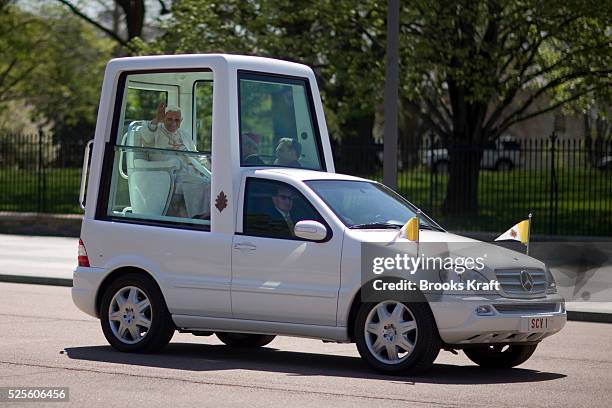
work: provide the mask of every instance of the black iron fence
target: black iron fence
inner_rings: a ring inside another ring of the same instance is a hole
[[[85,143],[80,141],[58,143],[49,134],[40,133],[30,135],[8,134],[0,134],[0,211],[52,213],[79,213],[78,196],[82,161]]]
[[[525,141],[501,140],[493,144],[448,150],[431,143],[401,146],[398,153],[398,192],[450,230],[502,232],[533,212],[533,233],[560,235],[612,236],[612,142],[587,143],[583,140],[550,139]],[[84,142],[57,142],[46,134],[26,135],[0,135],[0,211],[63,213],[79,213],[78,196]],[[336,171],[382,181],[383,158],[382,145],[350,145],[346,144],[334,147]],[[467,156],[478,161],[474,180],[464,160]],[[477,206],[466,211],[464,197],[471,188],[473,192],[469,201]],[[455,183],[453,195],[449,196],[449,183]]]
[[[397,191],[450,230],[504,232],[517,222],[533,214],[532,232],[537,234],[599,236],[612,236],[612,142],[606,141],[562,140],[552,137],[541,140],[516,141],[507,139],[480,146],[458,147],[451,151],[431,143],[401,146],[398,153]],[[383,145],[351,146],[334,147],[336,171],[382,181],[383,173]],[[469,203],[477,206],[466,212],[464,197],[449,194],[449,182],[455,182],[454,191],[470,195]],[[475,181],[469,170],[469,160],[476,160]],[[458,158],[458,165],[452,166],[453,158]],[[473,193],[468,193],[474,184]]]

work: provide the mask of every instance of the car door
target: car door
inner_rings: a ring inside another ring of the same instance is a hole
[[[340,259],[342,240],[342,233],[334,234],[329,226],[311,203],[295,188],[285,183],[268,179],[248,177],[245,184],[242,213],[242,231],[234,236],[232,250],[232,270],[231,297],[233,317],[243,319],[332,326],[336,325],[337,300],[340,283]],[[328,227],[328,237],[320,243],[294,237],[291,226],[299,221],[308,219],[321,222]],[[289,214],[289,221],[284,215]]]

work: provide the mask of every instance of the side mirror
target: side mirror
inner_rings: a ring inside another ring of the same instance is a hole
[[[328,232],[326,227],[321,223],[317,221],[311,220],[300,221],[294,225],[294,233],[297,237],[313,241],[320,241],[324,240],[327,236]]]

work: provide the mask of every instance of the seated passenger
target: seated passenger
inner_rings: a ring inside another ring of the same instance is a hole
[[[283,166],[292,167],[302,167],[298,160],[301,155],[302,146],[297,140],[290,138],[281,138],[277,147],[275,151],[276,157],[274,164]]]
[[[263,165],[265,164],[258,154],[259,146],[261,139],[259,135],[255,133],[249,132],[243,134],[241,139],[242,143],[242,152],[243,164],[252,165]]]
[[[294,236],[294,225],[293,216],[291,212],[293,207],[293,193],[288,187],[281,186],[276,189],[275,195],[271,197],[271,204],[266,211],[269,218],[268,232],[275,236],[284,237],[290,237]]]
[[[182,166],[176,172],[174,193],[183,196],[184,210],[174,208],[177,200],[174,196],[167,215],[187,216],[191,218],[200,216],[210,211],[210,190],[211,174],[209,169],[192,155],[183,154],[175,155],[161,153],[149,153],[151,160],[167,160],[171,157],[176,157]],[[180,128],[182,117],[180,108],[176,106],[167,107],[162,102],[158,107],[156,115],[153,120],[145,122],[140,131],[144,147],[149,147],[170,150],[176,150],[197,152],[196,146],[190,136]],[[174,210],[178,214],[171,214]]]

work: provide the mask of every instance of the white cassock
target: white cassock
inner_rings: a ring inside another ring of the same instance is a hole
[[[210,200],[211,172],[192,155],[184,154],[179,154],[181,166],[175,174],[175,194],[183,194],[187,213],[190,218],[201,214],[210,212]],[[177,150],[198,152],[192,138],[180,129],[173,133],[169,132],[161,122],[156,128],[147,121],[140,129],[141,138],[145,147],[151,147],[169,150]],[[151,160],[167,160],[170,154],[159,153],[149,153]]]

